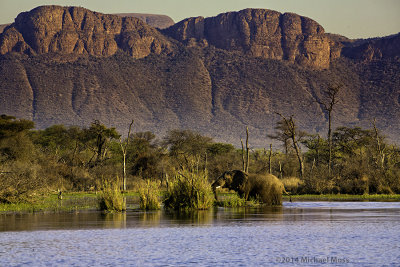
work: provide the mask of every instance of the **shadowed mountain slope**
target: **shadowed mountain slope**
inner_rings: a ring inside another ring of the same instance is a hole
[[[312,20],[293,14],[283,14],[267,10],[247,10],[223,14],[213,18],[196,18],[185,20],[161,32],[134,18],[125,18],[97,13],[81,8],[51,7],[38,8],[20,15],[0,37],[0,108],[0,112],[33,120],[39,128],[60,124],[86,126],[96,119],[125,133],[131,119],[135,119],[135,131],[149,130],[163,136],[170,129],[189,128],[210,136],[216,140],[238,144],[244,135],[245,127],[249,126],[252,146],[265,146],[269,141],[265,136],[272,133],[278,119],[276,112],[294,116],[301,129],[314,133],[326,134],[327,115],[317,100],[324,100],[324,91],[329,84],[342,84],[338,103],[334,111],[334,127],[341,125],[369,127],[375,117],[379,126],[393,141],[399,141],[400,119],[400,68],[397,35],[385,38],[354,42],[345,38],[324,33],[323,28]],[[307,41],[312,39],[315,47],[307,47]],[[275,32],[269,28],[276,18]],[[364,56],[371,48],[374,56]],[[246,34],[246,24],[251,34]],[[324,50],[329,45],[329,53]]]

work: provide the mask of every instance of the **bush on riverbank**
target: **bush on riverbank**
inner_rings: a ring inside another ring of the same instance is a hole
[[[126,210],[126,204],[124,200],[124,198],[119,188],[118,183],[109,181],[110,180],[106,180],[104,181],[103,182],[102,187],[98,200],[100,210],[105,211],[115,211],[120,212],[124,210]]]
[[[145,210],[156,210],[160,209],[160,200],[159,202],[160,187],[159,183],[160,182],[147,180],[148,181],[142,181],[141,185],[139,189],[139,195],[140,201],[139,205],[140,209]]]
[[[202,210],[207,209],[213,206],[214,200],[214,196],[211,187],[211,185],[208,181],[206,173],[195,173],[183,170],[176,175],[174,180],[170,183],[168,192],[167,193],[164,202],[165,207],[170,209],[179,210]]]
[[[2,165],[4,171],[0,176],[0,203],[15,203],[26,202],[28,203],[34,201],[36,195],[41,195],[47,189],[43,186],[47,184],[41,172],[41,167],[37,164],[26,162],[17,161],[9,163]]]

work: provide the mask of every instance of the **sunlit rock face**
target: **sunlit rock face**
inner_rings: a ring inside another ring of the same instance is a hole
[[[221,14],[215,17],[207,18],[199,17],[186,19],[165,30],[165,33],[182,42],[186,42],[191,44],[195,41],[202,45],[207,44],[223,49],[240,51],[251,56],[295,62],[301,65],[319,68],[328,68],[331,60],[331,45],[334,45],[325,34],[323,27],[311,19],[290,13],[281,14],[275,11],[263,9],[247,9],[237,12],[232,12]],[[333,55],[334,58],[340,55]]]
[[[147,56],[151,53],[159,54],[165,52],[170,52],[171,45],[162,34],[139,19],[134,17],[123,17],[115,15],[108,15],[95,12],[79,7],[41,6],[30,11],[19,14],[14,23],[4,31],[0,41],[0,53],[5,54],[9,52],[21,52],[31,54],[40,54],[54,52],[65,54],[87,54],[97,56],[111,56],[120,48],[128,52],[135,58],[142,58]]]

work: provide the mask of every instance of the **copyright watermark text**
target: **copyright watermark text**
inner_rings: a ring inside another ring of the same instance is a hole
[[[350,262],[351,261],[347,258],[343,257],[339,257],[325,256],[326,257],[318,256],[305,256],[287,257],[281,256],[283,257],[275,257],[275,262],[278,263],[282,263],[303,264],[346,264]]]

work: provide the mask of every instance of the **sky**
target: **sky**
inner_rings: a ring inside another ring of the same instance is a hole
[[[0,0],[0,24],[11,23],[20,12],[28,11],[38,6],[43,5],[81,6],[102,13],[137,13],[164,14],[169,16],[176,22],[189,17],[201,16],[206,17],[215,16],[221,13],[249,8],[263,8],[275,10],[281,12],[292,12],[304,16],[312,18],[324,27],[326,32],[340,34],[350,38],[366,38],[391,35],[400,32],[400,0],[200,0],[194,1],[180,0],[78,0]]]

